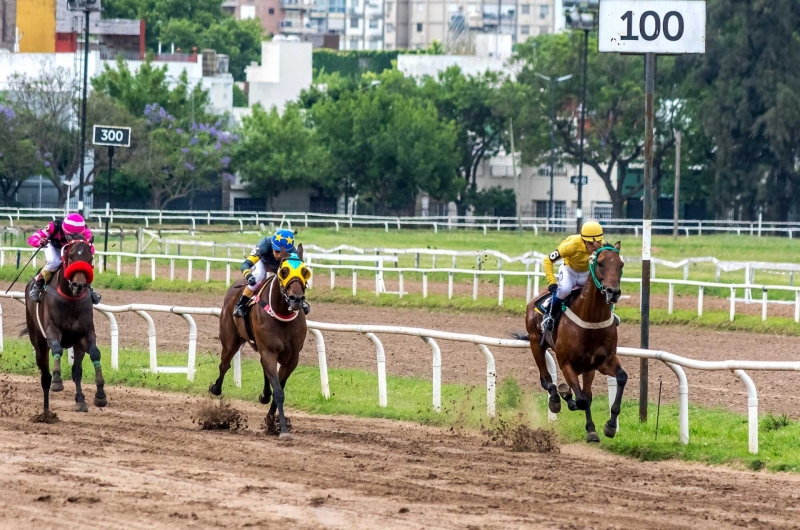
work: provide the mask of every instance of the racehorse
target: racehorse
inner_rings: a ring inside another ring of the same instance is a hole
[[[218,379],[208,388],[211,395],[221,396],[224,377],[230,367],[232,359],[246,341],[260,354],[265,380],[263,393],[258,397],[261,404],[272,403],[266,418],[267,431],[271,434],[279,434],[279,439],[287,440],[291,439],[289,420],[284,416],[284,388],[289,377],[296,368],[307,331],[305,315],[302,309],[307,283],[311,276],[311,272],[302,261],[303,251],[302,245],[298,245],[297,253],[282,261],[276,275],[266,279],[257,291],[244,318],[234,318],[233,313],[237,302],[245,286],[243,279],[231,286],[225,296],[220,317],[220,338],[222,349]],[[276,409],[278,413],[277,426],[275,415]]]
[[[589,265],[591,280],[586,282],[579,294],[565,310],[557,326],[552,332],[551,349],[555,351],[557,363],[563,374],[567,384],[556,387],[547,369],[545,353],[545,347],[541,346],[542,340],[541,324],[543,316],[538,307],[541,297],[528,304],[526,312],[526,323],[527,335],[517,335],[517,338],[530,341],[531,350],[539,371],[541,385],[550,395],[548,405],[550,412],[557,413],[561,410],[560,396],[566,401],[570,410],[585,410],[587,442],[600,442],[591,415],[592,392],[591,387],[597,370],[603,375],[616,377],[617,392],[611,408],[611,417],[604,427],[604,434],[611,439],[615,436],[623,391],[628,378],[616,354],[618,338],[612,307],[621,296],[620,281],[624,264],[619,254],[620,241],[613,246],[602,246],[591,256]],[[578,376],[582,376],[583,388],[579,384]]]
[[[36,354],[36,361],[41,373],[41,384],[44,396],[44,412],[49,413],[49,391],[62,392],[64,387],[61,377],[61,358],[65,349],[73,347],[74,361],[72,368],[72,378],[76,385],[75,412],[87,412],[88,408],[81,388],[82,374],[82,362],[87,351],[95,368],[96,393],[94,399],[94,406],[105,407],[107,403],[100,360],[100,352],[97,347],[93,315],[93,306],[89,289],[94,277],[92,246],[80,236],[62,248],[62,263],[41,301],[37,303],[30,299],[30,290],[34,280],[29,281],[25,290],[27,332]],[[52,376],[50,372],[48,351],[52,351],[54,361]]]

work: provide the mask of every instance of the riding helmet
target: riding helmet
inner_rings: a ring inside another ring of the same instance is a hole
[[[62,223],[62,227],[64,232],[70,234],[79,234],[85,231],[86,225],[84,218],[80,214],[76,213],[69,213],[64,219]]]
[[[280,229],[272,236],[271,243],[272,247],[275,251],[291,253],[296,252],[295,245],[295,238],[292,231],[285,229]]]
[[[603,242],[603,229],[601,225],[596,221],[588,221],[584,223],[581,229],[581,236],[584,241],[593,242]]]

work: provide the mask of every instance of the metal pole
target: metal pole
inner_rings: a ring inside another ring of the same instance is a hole
[[[551,77],[549,85],[550,93],[551,116],[550,139],[550,155],[549,159],[550,177],[550,194],[548,212],[548,226],[554,217],[554,176],[555,154],[555,138],[554,133],[556,116],[555,115],[555,96],[554,91],[555,79]]]
[[[645,109],[645,134],[644,153],[645,159],[643,201],[643,232],[642,255],[642,289],[641,312],[641,349],[649,349],[650,278],[651,270],[652,188],[653,162],[654,124],[655,53],[646,53],[645,58],[645,86],[646,90]],[[641,422],[647,422],[648,394],[648,359],[640,359],[640,385],[639,418]]]
[[[88,81],[89,34],[90,11],[86,8],[85,13],[84,52],[84,64],[82,98],[81,129],[80,162],[80,170],[78,209],[85,217],[89,214],[84,210],[84,189],[85,167],[86,129],[87,99]]]
[[[674,210],[673,233],[673,238],[678,238],[679,207],[680,199],[680,166],[681,148],[682,132],[680,130],[675,131],[676,141],[675,181],[674,186]]]
[[[583,81],[581,105],[580,143],[579,148],[579,168],[577,205],[576,212],[577,228],[576,232],[580,232],[583,217],[582,210],[582,198],[583,176],[585,127],[586,102],[587,82],[588,50],[589,30],[585,28],[584,33],[583,75]]]
[[[520,186],[520,181],[519,176],[517,173],[515,158],[514,133],[513,132],[513,118],[510,118],[509,126],[512,169],[515,178],[516,198],[516,213],[518,229],[522,230],[521,219],[521,209]]]
[[[107,256],[108,246],[109,226],[111,209],[110,204],[111,174],[112,174],[114,150],[114,146],[108,146],[108,152],[109,162],[107,178],[106,209],[104,243],[104,265],[103,270],[107,271]]]

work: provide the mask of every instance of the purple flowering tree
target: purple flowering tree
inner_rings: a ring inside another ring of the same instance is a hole
[[[12,107],[0,103],[0,195],[0,200],[4,206],[12,206],[14,196],[20,186],[27,178],[42,173],[45,169],[42,157],[30,139],[25,137],[25,133],[18,116]]]
[[[123,169],[130,176],[143,179],[151,189],[151,206],[160,210],[175,199],[189,196],[192,192],[212,189],[224,178],[230,178],[230,149],[238,137],[222,129],[220,123],[210,124],[192,124],[187,130],[176,125],[176,119],[157,103],[146,105],[144,113],[148,136],[142,143],[136,157],[132,157]]]

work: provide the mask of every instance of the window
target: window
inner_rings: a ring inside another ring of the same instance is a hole
[[[385,46],[386,51],[387,50],[391,50],[393,49],[393,45],[389,43],[388,42]]]
[[[530,35],[530,26],[528,25],[521,25],[520,27],[520,31],[522,35]]]
[[[535,216],[541,218],[548,218],[549,201],[545,200],[537,200],[535,203]],[[566,218],[566,201],[554,201],[553,208],[554,206],[554,213],[553,218]]]
[[[548,26],[540,26],[539,29],[539,34],[546,34],[550,33],[550,27]]]
[[[350,42],[350,49],[353,50],[357,50],[359,46],[359,40],[357,39],[351,39]]]
[[[416,30],[418,33],[423,31],[423,24],[421,23],[417,23],[416,26]]]
[[[268,10],[268,14],[270,15],[274,15],[275,11],[274,8],[269,8]]]
[[[386,2],[386,11],[388,15],[391,15],[393,12],[393,2]]]
[[[372,29],[378,29],[379,25],[379,20],[377,19],[371,19],[369,22],[369,28]]]
[[[530,14],[530,4],[523,4],[521,7],[521,13],[524,14]]]
[[[613,218],[613,207],[612,203],[608,202],[601,202],[599,201],[592,204],[592,217],[595,219],[609,219]]]
[[[359,24],[359,18],[357,17],[351,17],[350,22],[350,27],[353,28],[358,28]]]
[[[478,5],[474,3],[470,3],[467,7],[467,12],[470,14],[478,12]]]
[[[424,12],[425,10],[425,3],[423,2],[418,2],[417,5],[417,12]]]
[[[386,31],[387,33],[391,33],[394,32],[394,24],[390,23],[387,23],[386,26]]]
[[[539,14],[539,18],[541,19],[545,19],[548,17],[549,13],[549,5],[541,5],[540,7]]]

